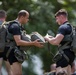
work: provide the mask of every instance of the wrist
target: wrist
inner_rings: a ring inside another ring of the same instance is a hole
[[[31,45],[35,45],[35,43],[33,42],[31,42]]]

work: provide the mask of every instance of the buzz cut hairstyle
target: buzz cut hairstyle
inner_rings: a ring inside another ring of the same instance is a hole
[[[67,16],[68,16],[68,14],[66,10],[64,9],[60,9],[57,13],[56,11],[55,17],[58,16],[62,15]]]
[[[26,10],[22,10],[20,11],[19,11],[18,15],[19,17],[24,16],[25,17],[27,13],[27,11]]]
[[[6,16],[6,11],[4,10],[0,10],[0,18],[5,18]]]

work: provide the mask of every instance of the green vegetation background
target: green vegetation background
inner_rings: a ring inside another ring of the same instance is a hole
[[[7,21],[13,20],[16,19],[17,15],[18,12],[23,9],[27,10],[30,14],[29,22],[25,25],[24,26],[27,33],[30,34],[32,32],[36,31],[43,35],[44,37],[48,31],[49,29],[49,31],[51,34],[51,35],[55,36],[58,26],[55,20],[54,13],[55,15],[55,12],[62,8],[65,8],[68,12],[69,20],[72,25],[76,25],[76,0],[0,0],[0,9],[5,9],[3,10],[7,11]],[[53,63],[52,59],[53,57],[51,53],[49,52],[51,51],[55,56],[56,50],[57,52],[57,47],[52,45],[50,45],[50,49],[49,51],[48,47],[47,43],[44,48],[41,49],[34,47],[27,51],[29,55],[33,56],[34,55],[38,56],[41,60],[43,64],[42,68],[44,71],[45,72],[50,71],[50,64]],[[34,73],[30,70],[34,67],[33,66],[31,66],[35,64],[32,64],[31,59],[27,59],[29,60],[26,60],[29,66],[26,68],[23,67],[23,74],[32,75],[38,75]]]

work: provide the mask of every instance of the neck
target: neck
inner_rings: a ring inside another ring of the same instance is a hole
[[[67,22],[68,22],[67,18],[66,20],[62,20],[62,23],[60,24],[63,24]]]
[[[3,21],[7,18],[5,17],[1,18],[0,16],[0,20],[4,20]]]
[[[22,24],[22,23],[21,19],[17,19],[20,24]]]
[[[20,19],[17,18],[16,20],[21,26],[21,22]]]
[[[69,21],[64,21],[63,24],[67,22]]]

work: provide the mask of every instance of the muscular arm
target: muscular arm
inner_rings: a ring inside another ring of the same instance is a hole
[[[14,35],[15,43],[16,41],[17,46],[25,46],[34,45],[34,42],[29,42],[22,40],[21,41],[21,36],[19,35]]]
[[[50,44],[55,45],[59,45],[66,34],[69,34],[71,30],[70,26],[66,25],[68,26],[64,25],[61,25],[58,30],[58,32],[56,36],[51,38],[49,37],[45,37],[45,38]]]
[[[43,47],[43,43],[42,45],[40,41],[39,43],[38,40],[32,41],[34,42],[30,42],[22,40],[21,41],[21,36],[19,35],[14,35],[14,39],[18,47],[19,46],[32,46],[41,47],[39,48]]]
[[[57,34],[56,37],[50,38],[46,38],[47,42],[48,40],[50,44],[55,45],[59,45],[62,40],[64,37],[65,36],[61,34]]]

